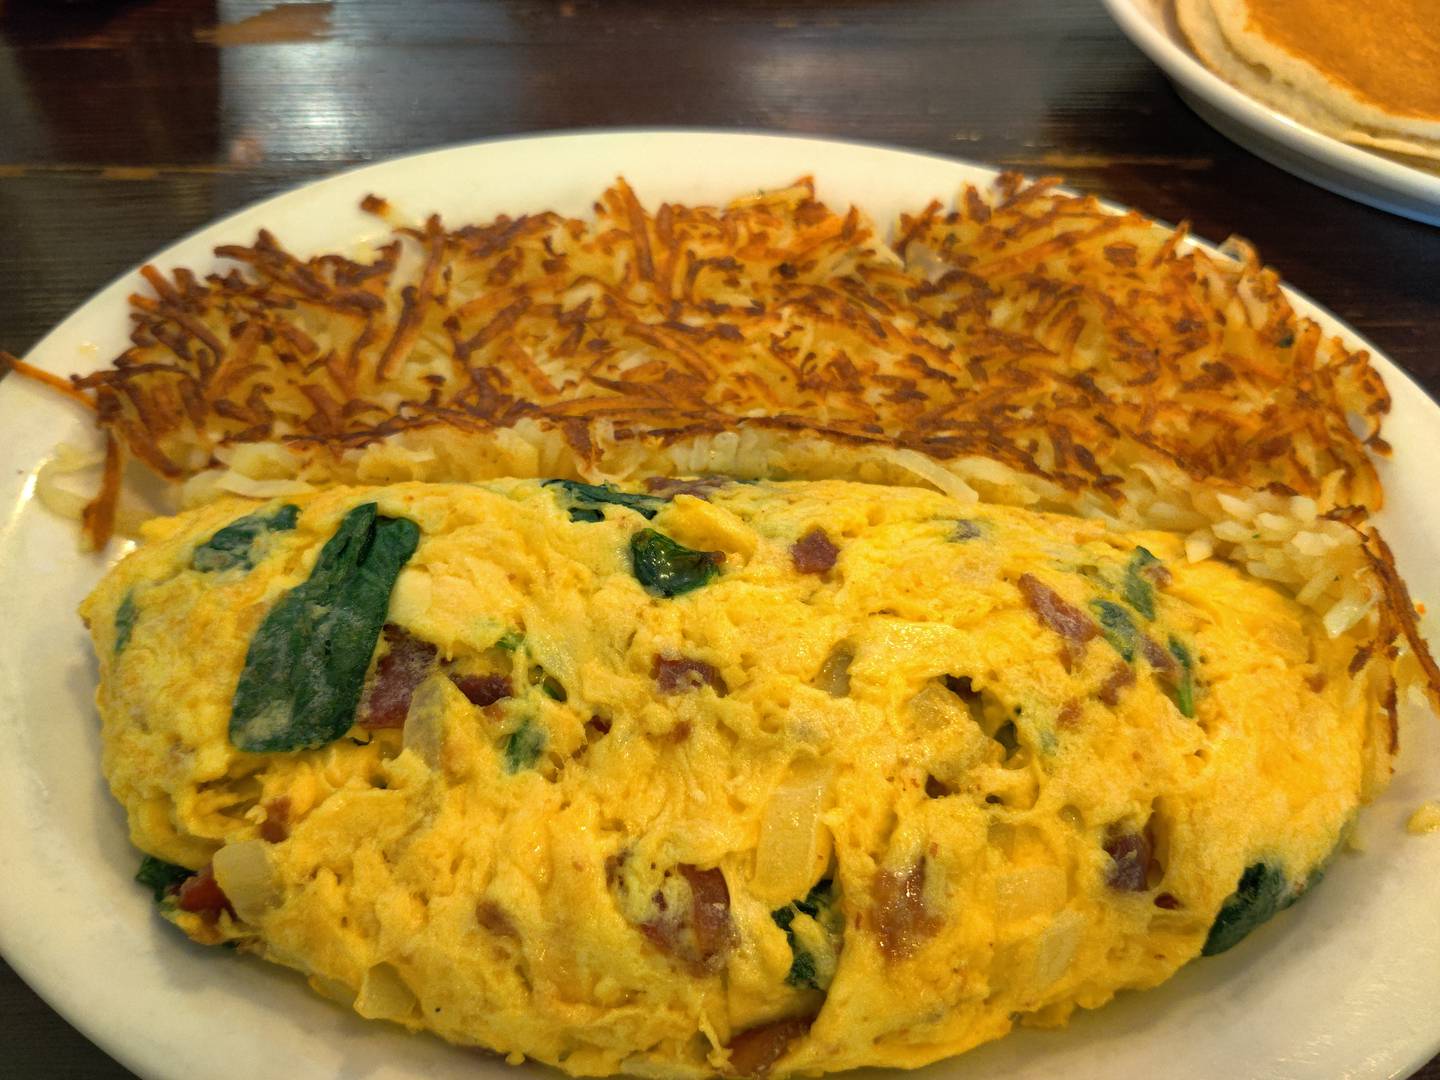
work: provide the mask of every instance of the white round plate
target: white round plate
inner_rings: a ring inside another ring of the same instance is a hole
[[[516,1076],[497,1060],[359,1018],[313,995],[296,974],[258,961],[195,946],[157,916],[148,894],[131,880],[138,859],[101,777],[92,697],[97,673],[75,607],[104,570],[107,560],[77,555],[74,526],[50,517],[33,499],[36,470],[58,442],[93,438],[88,422],[70,403],[19,378],[7,378],[0,394],[0,591],[7,621],[0,671],[0,948],[22,977],[88,1036],[140,1075],[155,1078],[476,1078]],[[1402,760],[1392,787],[1365,815],[1366,851],[1337,859],[1323,886],[1223,957],[1196,962],[1159,990],[1129,995],[1057,1032],[1024,1031],[928,1071],[929,1076],[1045,1078],[1167,1077],[1173,1079],[1396,1077],[1424,1062],[1440,1045],[1440,923],[1436,908],[1440,837],[1409,838],[1403,824],[1417,804],[1440,793],[1440,730],[1428,714],[1412,708],[1404,719]],[[202,230],[155,257],[161,267],[211,268],[216,243],[248,243],[263,225],[302,255],[376,239],[384,227],[355,208],[364,195],[377,192],[405,213],[441,212],[451,224],[546,208],[583,215],[601,190],[623,172],[643,200],[717,201],[813,173],[824,200],[863,207],[878,223],[993,177],[992,171],[961,162],[867,146],[773,136],[690,132],[619,132],[516,139],[452,148],[361,168],[271,199]],[[1384,524],[1417,597],[1440,599],[1440,564],[1430,540],[1440,529],[1431,473],[1440,455],[1440,409],[1395,367],[1380,361],[1396,403],[1387,431],[1397,457],[1382,470],[1392,503]],[[128,295],[141,281],[131,273],[105,289],[53,331],[29,357],[55,373],[93,370],[125,347]],[[1295,307],[1339,333],[1345,328],[1300,296]]]
[[[1191,108],[1216,130],[1280,168],[1345,197],[1429,224],[1440,225],[1440,175],[1415,168],[1316,131],[1245,94],[1205,67],[1190,50],[1173,17],[1173,0],[1103,0],[1106,9],[1125,34],[1175,83],[1178,92]]]

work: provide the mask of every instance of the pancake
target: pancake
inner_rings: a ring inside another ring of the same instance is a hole
[[[835,481],[739,483],[710,478],[641,491],[536,480],[343,488],[266,503],[230,500],[148,525],[146,542],[116,566],[83,606],[99,658],[105,768],[164,914],[198,942],[231,944],[302,972],[317,990],[366,1016],[582,1075],[788,1075],[866,1066],[919,1066],[1003,1035],[1016,1023],[1052,1025],[1125,989],[1154,986],[1197,957],[1226,950],[1313,885],[1364,801],[1388,776],[1394,733],[1363,635],[1328,635],[1312,610],[1220,560],[1189,561],[1179,537],[1001,506],[957,502],[937,492]]]
[[[1440,137],[1440,4],[1432,0],[1369,0],[1362,4],[1336,4],[1313,0],[1214,0],[1217,17],[1240,52],[1285,78],[1304,78],[1299,68],[1292,75],[1284,63],[1293,57],[1326,74],[1325,86],[1342,90],[1391,117],[1426,121],[1437,126],[1431,132]]]
[[[1432,0],[1384,0],[1368,5],[1326,4],[1310,0],[1176,0],[1177,21],[1197,55],[1216,72],[1246,93],[1318,130],[1352,143],[1429,161],[1440,160],[1440,7]]]

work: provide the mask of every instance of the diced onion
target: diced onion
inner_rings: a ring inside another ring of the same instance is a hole
[[[354,1002],[355,1011],[369,1019],[405,1020],[411,1017],[418,1003],[415,995],[391,964],[379,963],[368,969],[362,979],[359,993]]]
[[[403,748],[413,752],[432,769],[439,769],[442,759],[445,734],[444,725],[447,695],[453,685],[444,675],[432,675],[423,681],[413,693],[402,731]]]
[[[213,871],[217,882],[240,920],[252,924],[259,923],[280,901],[280,890],[270,860],[268,843],[258,840],[247,840],[228,844],[218,850],[213,857]]]
[[[971,720],[970,710],[963,701],[944,686],[932,680],[925,685],[907,704],[907,708],[914,718],[917,727],[923,731],[943,730]]]
[[[1328,609],[1323,618],[1323,624],[1328,634],[1333,638],[1338,637],[1357,623],[1368,613],[1375,603],[1375,596],[1348,596]]]
[[[1083,918],[1078,912],[1066,911],[1055,918],[1042,934],[1037,945],[1035,967],[1034,989],[1038,991],[1051,986],[1065,974],[1072,962],[1080,940]]]
[[[1185,547],[1187,562],[1196,563],[1206,560],[1213,554],[1214,548],[1212,537],[1204,530],[1198,530],[1186,538]]]
[[[813,685],[833,697],[846,697],[850,690],[849,668],[854,659],[853,651],[847,646],[843,644],[834,648],[818,672]]]
[[[1219,504],[1225,513],[1241,522],[1249,522],[1254,518],[1255,508],[1247,501],[1223,492],[1217,492],[1216,497]]]
[[[817,763],[796,763],[775,791],[766,807],[756,851],[755,871],[751,892],[758,898],[772,906],[778,906],[804,895],[817,878],[829,856],[829,833],[821,825],[820,818],[829,781],[829,771]]]
[[[1222,540],[1233,543],[1243,543],[1251,538],[1253,530],[1247,526],[1235,521],[1219,521],[1212,526],[1212,530],[1215,536]]]
[[[1033,866],[1020,868],[1000,875],[996,880],[997,914],[1005,921],[1021,921],[1035,915],[1047,915],[1059,910],[1066,900],[1066,880],[1064,872],[1056,866]]]

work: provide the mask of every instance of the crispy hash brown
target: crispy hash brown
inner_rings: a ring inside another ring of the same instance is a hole
[[[1379,484],[1344,414],[1359,414],[1373,446],[1389,399],[1367,360],[1294,315],[1274,275],[1238,244],[1227,259],[1181,248],[1184,233],[1009,175],[989,194],[968,189],[952,213],[935,204],[903,222],[893,250],[855,209],[841,216],[815,200],[810,181],[718,210],[667,205],[649,215],[623,180],[601,198],[592,223],[544,212],[448,232],[434,216],[419,229],[403,228],[366,263],[327,253],[301,262],[263,231],[253,247],[224,246],[216,253],[240,265],[202,280],[187,271],[142,270],[155,295],[133,295],[134,343],[109,369],[76,382],[94,393],[102,426],[161,475],[177,480],[212,466],[236,445],[278,441],[302,457],[305,474],[332,472],[334,452],[431,426],[486,436],[526,421],[564,434],[578,472],[603,471],[633,442],[662,447],[755,426],[850,444],[899,447],[947,462],[972,454],[1002,462],[1071,494],[1087,490],[1119,503],[1125,465],[1150,461],[1178,466],[1194,479],[1222,478],[1254,490],[1276,485],[1326,504],[1379,506]]]
[[[988,191],[966,188],[951,211],[936,203],[900,220],[892,245],[855,208],[839,214],[817,200],[810,180],[718,208],[665,205],[649,213],[622,179],[596,203],[593,221],[543,213],[448,229],[436,218],[405,228],[366,259],[327,254],[299,260],[263,231],[253,246],[216,249],[231,268],[201,279],[186,269],[141,271],[154,292],[132,296],[133,344],[110,368],[76,380],[110,439],[104,491],[87,513],[87,532],[99,544],[112,528],[122,453],[187,486],[190,502],[223,491],[267,497],[330,483],[524,476],[638,477],[711,473],[931,484],[954,496],[1070,512],[1185,533],[1191,559],[1217,554],[1283,586],[1323,614],[1332,634],[1369,619],[1376,639],[1360,663],[1387,681],[1402,636],[1434,685],[1438,681],[1387,549],[1366,522],[1383,497],[1366,449],[1387,452],[1379,430],[1390,399],[1367,358],[1294,313],[1272,272],[1240,241],[1213,255],[1138,214],[1006,174]],[[372,195],[364,208],[389,218],[390,208]]]

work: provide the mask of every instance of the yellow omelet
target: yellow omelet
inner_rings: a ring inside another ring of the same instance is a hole
[[[919,1066],[1005,1034],[1017,1020],[1050,1025],[1233,944],[1313,883],[1367,794],[1389,773],[1389,738],[1382,703],[1347,672],[1357,642],[1326,637],[1315,616],[1275,588],[1219,561],[1188,562],[1179,538],[998,506],[964,505],[931,491],[839,482],[744,482],[658,481],[648,494],[559,480],[339,488],[278,503],[224,502],[159,522],[83,605],[100,661],[105,770],[165,914],[199,942],[231,942],[304,973],[316,989],[370,1016],[584,1075],[807,1074],[863,1066]]]

